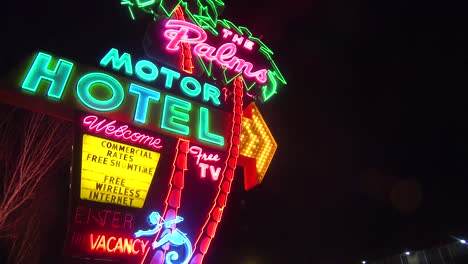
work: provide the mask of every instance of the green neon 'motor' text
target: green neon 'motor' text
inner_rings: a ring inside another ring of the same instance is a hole
[[[89,72],[79,77],[75,84],[70,84],[69,79],[75,64],[60,58],[56,63],[52,63],[52,56],[45,53],[39,52],[32,63],[21,85],[22,90],[29,93],[38,94],[44,85],[40,86],[41,82],[45,81],[48,85],[45,97],[61,101],[65,94],[69,95],[74,94],[81,105],[88,109],[102,113],[119,111],[122,105],[132,97],[134,103],[132,115],[133,122],[143,124],[149,124],[148,118],[152,104],[160,104],[161,116],[159,126],[163,131],[184,136],[195,135],[201,141],[220,146],[224,146],[224,137],[209,131],[211,120],[208,108],[202,107],[194,108],[191,102],[173,96],[161,94],[158,90],[132,83],[125,87],[115,78],[107,73],[99,72]],[[171,87],[174,79],[179,78],[181,74],[163,67],[159,72],[150,61],[143,60],[138,63],[135,72],[150,80],[156,78],[160,73],[171,77],[166,79],[165,88]],[[202,87],[198,81],[191,77],[185,77],[182,81],[182,90],[189,97],[199,96],[202,92]],[[123,56],[121,61],[112,60],[112,49],[100,62],[105,64],[114,61],[117,68],[124,67],[127,74],[133,72],[132,68],[127,67],[126,61],[130,56]],[[205,92],[202,96],[203,101],[209,101],[216,102],[219,91],[216,87],[205,83],[203,87]],[[195,117],[198,121],[193,132],[190,128],[191,122]],[[65,92],[65,88],[75,85],[75,93]],[[96,91],[104,92],[107,96],[98,95]]]

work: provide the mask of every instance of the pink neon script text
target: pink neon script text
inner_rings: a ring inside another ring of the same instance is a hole
[[[151,136],[136,132],[130,130],[127,125],[115,126],[116,120],[111,121],[106,119],[99,120],[98,116],[90,115],[84,118],[82,122],[84,126],[90,131],[94,131],[99,133],[103,133],[108,136],[112,136],[119,139],[123,139],[131,142],[143,144],[155,149],[161,149],[162,147],[160,138],[155,138]]]
[[[164,33],[164,37],[170,41],[165,48],[169,51],[178,51],[180,47],[180,43],[196,44],[193,49],[193,52],[198,56],[209,61],[214,61],[220,65],[236,72],[239,73],[243,72],[243,75],[249,78],[255,78],[260,83],[265,83],[267,80],[267,70],[263,69],[253,72],[252,73],[253,64],[235,56],[237,49],[236,45],[232,43],[226,43],[222,45],[217,49],[203,42],[207,40],[207,35],[205,31],[199,27],[191,23],[180,20],[169,20],[166,24],[166,30]]]
[[[197,146],[192,146],[189,150],[190,154],[192,154],[197,159],[196,164],[199,166],[200,170],[200,177],[202,178],[206,178],[207,172],[208,167],[211,174],[212,181],[216,181],[219,177],[221,169],[221,167],[215,167],[212,165],[206,164],[199,161],[201,161],[205,162],[209,161],[213,161],[217,162],[220,161],[218,154],[208,154],[204,153],[203,149]]]
[[[205,161],[219,161],[220,159],[218,155],[219,154],[208,154],[204,153],[202,148],[196,146],[192,146],[189,151],[193,156],[197,158],[197,160],[196,164],[198,165],[200,162],[200,160]]]

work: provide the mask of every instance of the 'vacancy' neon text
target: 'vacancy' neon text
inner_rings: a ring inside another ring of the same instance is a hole
[[[148,249],[149,240],[127,238],[111,236],[99,235],[90,234],[89,238],[90,240],[90,249],[93,251],[97,251],[111,253],[119,254],[136,255],[144,255]]]

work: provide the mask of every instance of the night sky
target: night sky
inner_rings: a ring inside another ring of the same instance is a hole
[[[247,27],[275,52],[274,59],[289,84],[270,101],[258,106],[278,144],[277,152],[262,184],[249,192],[243,192],[241,178],[236,179],[223,220],[204,263],[208,264],[319,263],[354,263],[361,259],[371,259],[434,246],[452,241],[451,235],[468,238],[467,188],[468,166],[467,51],[466,8],[462,5],[416,1],[309,1],[301,0],[279,1],[237,1],[227,1],[221,17]],[[94,65],[103,53],[112,47],[138,54],[146,25],[144,20],[133,21],[118,1],[87,1],[64,2],[60,1],[10,1],[2,6],[2,45],[0,69],[3,74],[19,59],[39,49],[65,55],[83,64]]]

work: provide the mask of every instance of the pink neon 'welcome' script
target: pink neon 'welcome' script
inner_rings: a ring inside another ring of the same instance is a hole
[[[180,43],[196,44],[193,49],[193,52],[198,56],[208,61],[214,61],[220,65],[238,73],[243,72],[243,75],[249,78],[255,78],[260,83],[265,83],[267,80],[267,70],[263,69],[253,72],[252,73],[253,64],[235,56],[237,49],[236,45],[232,43],[226,43],[222,45],[217,49],[203,42],[207,40],[207,35],[205,31],[199,27],[191,23],[180,20],[168,20],[166,24],[166,30],[164,33],[164,37],[170,41],[165,48],[169,51],[178,51],[180,47]]]
[[[115,126],[116,120],[110,121],[106,119],[99,120],[98,116],[90,115],[84,118],[82,122],[84,126],[90,131],[105,133],[105,135],[123,139],[131,142],[143,144],[155,149],[161,149],[162,147],[160,138],[156,138],[140,133],[131,131],[127,125]]]

